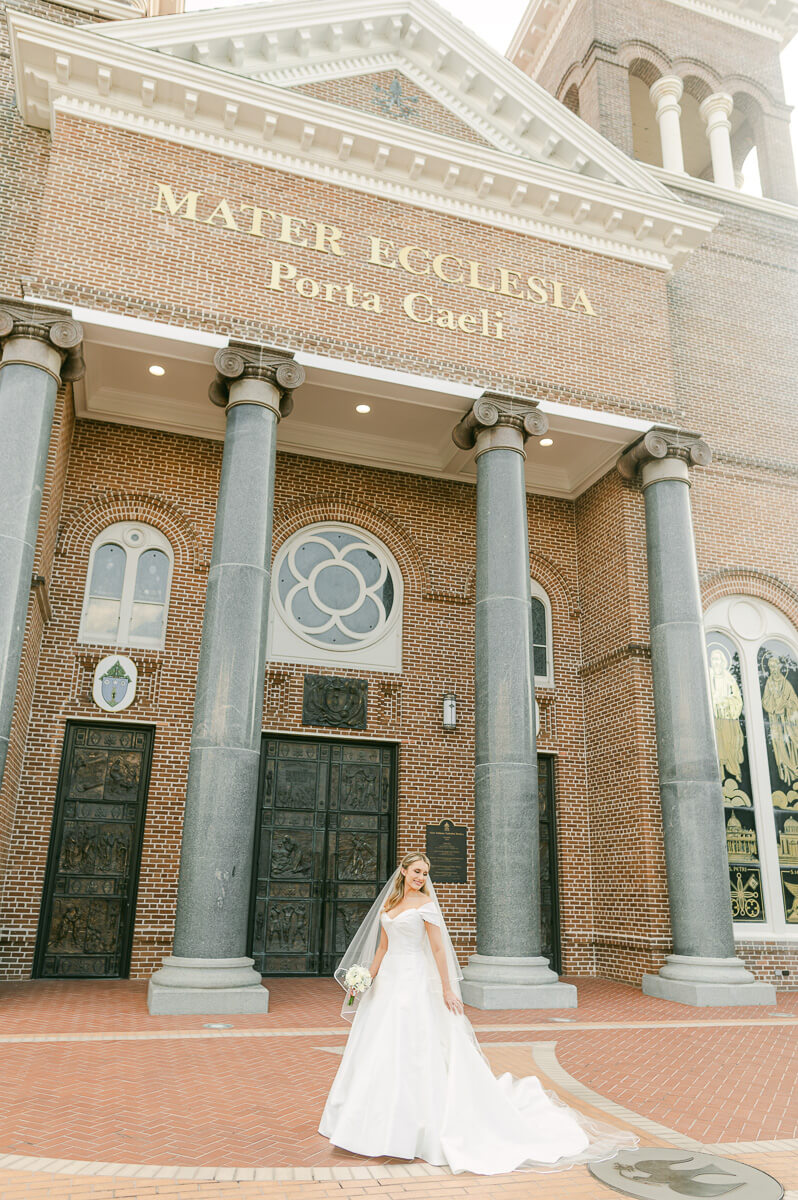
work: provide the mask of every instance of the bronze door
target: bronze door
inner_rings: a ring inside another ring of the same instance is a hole
[[[552,756],[538,755],[539,816],[539,847],[542,954],[550,960],[551,968],[559,974],[561,969],[560,935],[557,866],[557,848],[554,793],[554,760]]]
[[[47,868],[34,974],[41,977],[120,978],[128,973],[142,834],[154,730],[117,723],[67,724]]]
[[[395,747],[329,739],[264,737],[251,923],[251,951],[256,969],[265,975],[331,975],[336,963],[392,869],[395,828]]]

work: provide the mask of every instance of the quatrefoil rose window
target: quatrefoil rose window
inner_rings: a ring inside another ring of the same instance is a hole
[[[398,615],[400,606],[398,569],[384,546],[362,530],[347,525],[316,525],[300,530],[280,550],[275,565],[277,603],[288,626],[306,641],[329,650],[355,650],[370,645],[384,636]]]

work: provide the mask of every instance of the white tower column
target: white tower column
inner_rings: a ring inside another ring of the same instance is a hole
[[[681,108],[679,102],[683,92],[683,82],[678,76],[663,76],[650,87],[649,94],[655,107],[661,142],[663,169],[679,173],[684,173],[684,165],[680,123]]]
[[[706,122],[711,154],[714,183],[731,190],[736,188],[730,136],[731,124],[729,119],[733,106],[733,98],[726,93],[716,93],[706,98],[700,106],[700,114]]]

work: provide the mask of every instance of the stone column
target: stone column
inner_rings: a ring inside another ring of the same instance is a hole
[[[735,191],[735,176],[730,137],[731,124],[729,119],[733,106],[733,98],[725,93],[716,93],[706,98],[700,106],[700,114],[706,123],[711,155],[714,182],[721,186]]]
[[[292,409],[292,390],[303,382],[305,371],[286,354],[265,348],[236,343],[216,353],[217,378],[210,388],[210,400],[226,409],[226,432],[202,635],[191,742],[178,893],[174,952],[150,981],[148,1003],[151,1014],[266,1012],[269,996],[246,950],[260,751],[270,573],[276,435],[278,420]]]
[[[57,390],[61,382],[77,380],[85,369],[80,351],[82,328],[63,311],[0,297],[0,344],[3,348],[0,363],[0,784],[7,754],[20,665],[49,444]]]
[[[576,1006],[576,988],[561,984],[541,953],[539,886],[538,808],[534,681],[530,640],[530,570],[524,465],[526,437],[545,432],[548,424],[535,403],[490,393],[477,400],[452,433],[460,448],[477,448],[477,571],[475,621],[476,757],[475,784],[475,825],[477,953],[470,957],[462,987],[465,1002],[481,1009],[554,1008]]]
[[[674,952],[658,974],[643,976],[643,992],[695,1006],[775,1004],[775,988],[756,981],[735,955],[721,786],[709,688],[700,592],[689,495],[690,484],[689,465],[707,465],[711,458],[709,447],[696,435],[658,428],[651,431],[622,456],[617,467],[627,481],[640,477],[645,501],[651,651],[660,794]]]
[[[655,107],[661,142],[663,169],[678,173],[684,173],[684,166],[680,122],[681,109],[679,102],[683,92],[683,80],[676,76],[663,76],[650,87],[649,94]]]

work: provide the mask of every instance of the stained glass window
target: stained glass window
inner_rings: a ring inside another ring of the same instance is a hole
[[[553,686],[552,639],[551,609],[548,595],[534,578],[531,582],[531,639],[534,675],[537,685]]]
[[[712,631],[707,636],[707,653],[709,668],[710,691],[723,792],[732,915],[736,922],[764,922],[766,918],[758,835],[753,799],[739,651],[733,641],[723,633]]]
[[[770,787],[770,800],[773,810],[782,900],[786,923],[798,925],[798,656],[786,642],[772,638],[762,643],[757,654],[757,661]]]
[[[279,555],[276,565],[277,593],[285,619],[306,639],[327,647],[353,648],[368,645],[383,634],[394,608],[395,586],[391,564],[376,542],[356,531],[349,532],[340,528],[315,526],[290,542]]]
[[[106,542],[98,547],[94,555],[87,604],[84,616],[84,628],[87,634],[100,638],[114,638],[118,631],[123,584],[127,557],[123,547],[113,542]]]
[[[158,647],[163,644],[171,578],[172,550],[167,540],[156,528],[138,523],[126,522],[114,525],[103,531],[92,546],[80,633],[80,641],[103,644]]]
[[[729,868],[731,905],[737,938],[786,937],[798,935],[798,633],[784,613],[765,601],[737,594],[717,599],[708,611],[706,640],[710,690],[721,780]]]

